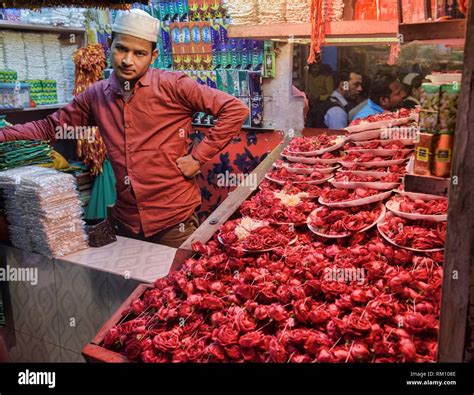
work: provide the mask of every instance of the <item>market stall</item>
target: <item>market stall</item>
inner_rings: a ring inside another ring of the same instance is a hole
[[[13,272],[26,268],[32,272],[39,271],[35,285],[12,281],[5,287],[6,336],[11,358],[16,361],[67,362],[80,360],[80,351],[116,308],[140,282],[153,282],[156,278],[167,275],[177,249],[123,238],[99,248],[105,242],[92,241],[89,233],[89,246],[79,243],[72,249],[64,250],[49,248],[56,234],[48,228],[39,236],[37,230],[42,228],[43,217],[34,225],[26,222],[30,212],[26,208],[16,221],[23,233],[16,235],[12,228],[13,215],[22,205],[15,198],[17,190],[12,188],[8,204],[2,200],[2,241],[13,246],[2,246],[4,269]],[[1,9],[0,65],[2,80],[10,90],[1,100],[2,126],[39,120],[65,105],[71,98],[102,77],[111,34],[109,19],[115,17],[116,11],[111,9],[53,8],[47,10]],[[46,144],[35,145],[28,142],[11,145],[3,144],[2,157],[3,169],[42,164],[73,175],[86,218],[96,223],[105,217],[106,204],[114,204],[114,175],[107,163],[104,146],[97,131],[93,131],[96,143],[89,144],[87,130],[79,143],[68,138],[67,131],[57,139],[53,150]],[[202,220],[206,219],[238,184],[239,177],[252,171],[281,140],[281,134],[271,129],[262,129],[260,110],[256,108],[243,129],[219,155],[206,163],[197,179],[203,202],[196,215]],[[221,89],[240,98],[249,106],[251,95],[258,100],[264,45],[259,43],[253,49],[250,42],[244,42],[249,49],[247,60],[253,69],[238,65],[228,56],[224,67],[232,66],[234,70],[207,70],[197,73],[197,62],[184,71],[200,83]],[[160,43],[160,57],[152,67],[178,68],[176,56],[180,52],[179,43],[173,43],[175,60],[171,53],[170,20],[164,22],[166,9],[159,10],[157,4],[139,6],[163,20]],[[189,134],[191,143],[198,145],[215,121],[209,114],[195,114],[193,129]],[[56,104],[43,103],[47,93],[41,89],[46,78],[56,81]],[[9,185],[22,175],[4,173],[4,180]],[[50,186],[50,192],[61,200],[58,184]],[[26,82],[19,94],[15,90],[16,79]],[[63,241],[73,234],[63,223]],[[61,167],[57,167],[56,152],[63,155]],[[218,26],[225,36],[226,26],[221,20]],[[72,276],[79,286],[74,288],[68,281]],[[218,52],[231,51],[223,43]],[[227,175],[225,182],[220,184],[219,175]],[[83,223],[75,222],[80,235]],[[200,9],[193,20],[202,18]],[[39,238],[47,248],[41,250]],[[200,28],[208,27],[210,23],[201,23]],[[19,45],[15,54],[13,40]],[[20,155],[20,150],[28,151],[27,155]],[[182,13],[188,15],[187,7]]]
[[[431,245],[424,244],[415,238],[403,244],[408,250],[402,248],[386,234],[391,229],[385,206],[379,202],[385,200],[400,183],[396,165],[387,168],[391,159],[379,159],[381,167],[390,172],[346,170],[336,172],[333,185],[340,179],[339,188],[325,190],[321,187],[341,165],[350,168],[356,164],[365,165],[369,162],[350,162],[348,157],[353,146],[349,137],[320,134],[315,137],[295,138],[285,143],[256,170],[260,190],[247,199],[251,191],[243,189],[230,197],[219,210],[226,216],[218,221],[211,218],[207,227],[197,231],[188,243],[208,238],[217,230],[216,236],[207,245],[193,244],[200,257],[188,260],[165,280],[155,282],[156,289],[148,291],[142,287],[117,312],[83,352],[88,360],[124,360],[120,355],[105,349],[116,350],[116,341],[121,336],[120,344],[126,345],[128,333],[140,333],[140,344],[146,344],[149,337],[148,324],[153,338],[188,336],[209,339],[214,348],[210,351],[203,342],[198,359],[230,361],[236,360],[285,362],[310,361],[315,357],[322,361],[397,361],[389,358],[390,350],[382,351],[383,345],[361,341],[360,336],[364,333],[369,334],[371,323],[381,331],[384,323],[389,337],[397,330],[397,323],[387,321],[366,309],[394,308],[401,313],[400,320],[407,320],[408,332],[421,333],[416,341],[423,343],[423,355],[415,355],[415,343],[402,338],[411,336],[403,331],[396,335],[402,350],[399,361],[436,360],[436,317],[439,310],[442,251],[444,233]],[[416,312],[416,305],[403,312],[396,307],[422,296],[408,286],[422,261],[431,265],[432,272],[421,275],[433,292],[417,308],[427,314],[427,318]],[[348,288],[337,281],[324,283],[332,270],[352,274],[365,268],[369,274],[368,284],[358,287],[354,276]],[[200,322],[204,332],[179,326],[179,312],[195,299],[200,300],[189,317]],[[226,345],[219,336],[235,320],[240,321],[242,314],[249,327],[231,334],[236,338]],[[145,351],[152,358],[189,360],[190,356],[171,349],[164,353]],[[167,296],[166,289],[173,290],[177,315],[163,316],[172,306],[159,308]],[[271,345],[267,350],[261,341],[247,346],[246,339],[252,336],[264,336]],[[129,348],[117,348],[133,360],[141,358],[136,344],[133,351]],[[383,278],[390,265],[405,267],[407,279],[396,271]],[[447,209],[446,200],[441,198],[435,217],[439,221]],[[367,329],[349,329],[351,320],[366,321]],[[362,259],[359,267],[357,256],[375,253],[379,260]],[[422,318],[425,328],[414,329],[412,321]],[[314,346],[309,346],[309,336],[321,336]],[[288,342],[283,349],[277,339],[288,335]],[[357,187],[350,182],[356,174],[362,185]],[[134,332],[135,324],[145,325],[143,332]],[[372,229],[376,224],[388,244]],[[380,356],[370,352],[367,347],[380,349]],[[301,340],[292,342],[291,335],[301,334]],[[293,347],[293,355],[286,354],[285,347]],[[402,199],[411,202],[410,198],[402,191]],[[385,294],[384,287],[390,287],[391,294]],[[408,148],[400,154],[407,155],[412,151]],[[388,154],[393,154],[393,150],[381,148]],[[311,166],[300,161],[314,161]],[[389,202],[399,202],[394,196]],[[322,206],[317,205],[313,199],[317,199]],[[283,157],[288,161],[274,160]],[[194,267],[201,267],[199,274]]]
[[[241,186],[201,227],[182,247],[174,266],[175,271],[166,279],[156,281],[154,289],[140,287],[110,319],[83,353],[88,360],[139,360],[151,362],[182,361],[237,361],[308,362],[315,360],[336,362],[373,361],[460,361],[462,353],[455,356],[448,343],[455,340],[442,331],[438,342],[441,302],[445,310],[454,294],[449,285],[441,286],[443,275],[451,281],[450,271],[442,268],[448,208],[447,193],[449,170],[433,161],[424,170],[420,154],[424,148],[437,157],[444,148],[439,137],[438,145],[400,136],[381,136],[387,127],[408,125],[433,135],[426,122],[426,112],[439,111],[430,107],[430,87],[426,84],[421,114],[405,112],[374,117],[350,125],[343,138],[329,137],[325,131],[304,131],[305,137],[288,138],[255,172],[261,191],[255,193]],[[309,258],[314,253],[336,261],[336,269],[356,268],[358,250],[364,255],[375,251],[382,262],[373,257],[368,283],[361,290],[352,282],[348,289],[326,289],[321,269]],[[240,34],[267,38],[286,35],[288,30],[264,26],[238,26]],[[459,317],[448,325],[464,332],[463,318]],[[464,335],[457,338],[457,346],[467,351]],[[438,85],[438,100],[452,100],[453,96],[440,94]],[[178,339],[190,346],[193,350],[178,348]],[[169,294],[180,299],[170,305]],[[288,44],[283,44],[281,54],[288,53]],[[300,257],[301,267],[293,261],[295,255]],[[434,130],[444,130],[435,120]],[[362,33],[348,28],[346,34]],[[262,241],[263,235],[268,235],[268,244]],[[310,200],[318,197],[319,207]],[[285,274],[273,271],[272,264]],[[185,318],[180,311],[191,311]],[[305,292],[296,291],[300,284]],[[281,101],[289,100],[283,93]],[[137,336],[138,343],[129,336]],[[406,167],[409,157],[412,163]]]

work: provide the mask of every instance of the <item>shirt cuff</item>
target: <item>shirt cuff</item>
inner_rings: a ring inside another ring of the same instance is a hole
[[[192,157],[198,161],[199,161],[201,165],[203,165],[208,161],[219,151],[218,147],[211,146],[210,144],[205,141],[201,141],[198,145],[194,147],[191,153]]]

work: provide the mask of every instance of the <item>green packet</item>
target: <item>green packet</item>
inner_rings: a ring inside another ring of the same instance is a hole
[[[461,91],[461,84],[459,83],[452,83],[450,84],[442,84],[441,87],[441,93],[444,94],[444,93],[452,95],[459,95]]]
[[[441,85],[442,84],[432,83],[422,83],[422,89],[424,92],[431,93],[436,93],[440,91]]]
[[[441,84],[423,83],[422,88],[423,91],[420,100],[421,110],[432,111],[438,111],[440,102],[440,94]]]
[[[439,110],[439,117],[438,126],[440,131],[445,132],[451,131],[455,130],[456,126],[456,121],[458,109],[458,104],[460,93],[460,83],[453,83],[451,84],[444,84],[441,86],[441,90]]]
[[[422,110],[420,111],[419,120],[419,126],[421,131],[427,133],[434,134],[438,128],[439,115],[439,111],[432,111]]]

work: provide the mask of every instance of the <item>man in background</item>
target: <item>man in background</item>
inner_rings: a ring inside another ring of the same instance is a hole
[[[378,74],[373,80],[370,89],[369,99],[365,107],[364,107],[354,116],[354,120],[367,117],[371,115],[379,114],[396,108],[402,103],[406,94],[402,85],[394,75],[390,74]]]
[[[356,71],[351,71],[343,70],[338,73],[336,88],[328,99],[319,105],[317,121],[316,127],[320,127],[332,129],[342,129],[348,126],[348,113],[350,104],[349,101],[355,101],[362,91],[362,75]]]
[[[334,81],[332,75],[332,70],[330,66],[326,64],[311,64],[309,68],[307,93],[310,101],[324,101],[330,96],[334,89]]]
[[[319,103],[324,101],[331,95],[334,90],[334,81],[332,75],[332,70],[330,66],[326,64],[312,63],[309,68],[306,93],[309,101],[310,110],[307,119],[307,127],[314,127],[316,122],[316,109]]]
[[[416,73],[409,73],[404,77],[402,82],[405,86],[405,91],[406,89],[407,96],[403,102],[402,107],[410,109],[414,108],[420,105],[420,101],[422,93],[422,88],[423,78],[420,74]]]
[[[368,99],[370,88],[371,82],[371,78],[364,74],[362,74],[362,91],[359,95],[356,101],[352,103],[353,106],[348,113],[349,117],[348,122],[350,124],[354,118],[354,117],[362,108],[366,106]]]

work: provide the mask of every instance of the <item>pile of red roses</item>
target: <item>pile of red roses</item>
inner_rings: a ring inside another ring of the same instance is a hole
[[[281,191],[288,194],[297,194],[303,192],[307,193],[309,198],[315,198],[321,196],[323,189],[322,187],[317,185],[305,183],[300,183],[296,184],[289,182],[285,183],[283,186],[273,182],[267,179],[265,179],[260,183],[259,187],[261,190],[265,190],[276,191],[276,192]]]
[[[240,237],[242,236],[238,231],[241,225],[242,219],[236,219],[238,220],[229,221],[222,225],[219,229],[218,237],[224,245],[238,250],[259,251],[271,248],[287,246],[291,241],[295,239],[296,235],[292,226],[288,225],[273,226],[273,227],[268,224],[252,229],[242,229],[245,237]]]
[[[395,112],[387,111],[380,114],[371,115],[367,117],[358,119],[351,122],[349,126],[353,126],[366,123],[370,123],[382,121],[387,121],[394,120],[402,118],[405,118],[410,116],[412,112],[408,109],[401,109]]]
[[[339,150],[333,150],[335,151],[324,152],[324,153],[317,156],[317,159],[326,160],[336,159],[340,157],[341,155],[341,151]],[[298,154],[293,152],[290,152],[287,147],[283,150],[282,155],[284,156],[288,156],[302,158],[308,158],[308,156],[302,154]],[[314,159],[314,157],[311,158]]]
[[[399,176],[393,173],[387,174],[380,177],[375,177],[377,176],[371,175],[359,174],[348,171],[342,171],[336,173],[334,179],[339,182],[396,182],[399,180]]]
[[[275,162],[276,167],[279,168],[286,167],[286,168],[302,170],[308,170],[306,171],[314,170],[318,171],[318,169],[322,169],[323,170],[331,168],[335,166],[333,164],[329,164],[321,163],[311,164],[279,160]]]
[[[380,230],[392,241],[397,245],[422,250],[426,250],[440,248],[444,248],[447,222],[435,222],[419,220],[410,220],[398,217],[391,213],[387,213],[383,223],[379,224]]]
[[[365,205],[355,207],[334,209],[327,207],[322,207],[311,214],[309,218],[312,226],[318,229],[318,232],[327,235],[335,235],[348,234],[358,232],[370,225],[371,225],[382,215],[382,208],[380,203],[373,204]]]
[[[344,147],[345,150],[358,149],[362,149],[360,148],[367,149],[404,149],[405,145],[402,141],[398,140],[390,140],[392,141],[384,140],[375,140],[371,141],[363,142],[356,144],[348,142]]]
[[[355,165],[349,165],[345,164],[344,166],[344,170],[357,171],[367,171],[388,172],[397,174],[401,176],[407,173],[406,166],[405,162],[404,164],[398,165],[392,165],[388,167],[384,166],[380,166],[367,168],[366,166],[354,164]]]
[[[364,198],[379,194],[382,192],[379,190],[364,188],[346,189],[342,188],[338,189],[334,189],[328,188],[322,194],[324,201],[328,203],[337,202],[342,202],[355,200]]]
[[[181,270],[155,282],[155,288],[145,292],[141,298],[134,301],[126,312],[127,320],[113,327],[105,337],[103,346],[124,354],[132,361],[157,362],[417,362],[435,361],[436,355],[442,269],[438,264],[443,258],[441,253],[418,255],[392,246],[372,232],[330,245],[300,237],[296,245],[280,251],[253,256],[229,256],[215,241],[194,245],[201,257],[187,260]],[[341,270],[351,273],[364,273],[363,278],[347,278],[343,282],[338,276]]]
[[[436,360],[442,277],[443,252],[419,253],[396,247],[383,239],[376,229],[355,233],[345,238],[327,240],[314,235],[308,229],[300,230],[287,225],[278,226],[256,226],[244,218],[226,222],[212,241],[206,244],[196,243],[193,247],[198,255],[186,261],[180,270],[156,281],[154,287],[133,301],[120,322],[111,328],[105,337],[102,346],[127,356],[130,361],[153,362],[431,362]],[[287,182],[283,187],[267,180],[259,186],[264,190],[242,205],[242,213],[256,218],[296,220],[312,206],[308,200],[302,200],[296,212],[290,212],[273,199],[273,191],[321,193],[322,189],[314,185],[293,182],[326,177],[320,173],[308,176],[298,175],[280,169],[269,175]],[[396,230],[402,230],[401,245],[427,244],[429,240],[444,241],[445,224],[416,222],[414,227],[401,218],[388,221],[386,231],[397,237]],[[343,228],[354,232],[378,214],[378,204],[342,210],[325,208],[324,223],[341,211],[362,216],[341,221]],[[324,196],[331,201],[342,201],[369,196],[381,192],[366,189],[346,190],[324,188]],[[304,139],[292,145],[298,149],[307,150],[316,148]],[[271,252],[247,254],[242,249],[261,250],[271,246]],[[331,143],[332,139],[317,138],[319,146]],[[403,171],[402,166],[393,171]]]
[[[316,207],[316,204],[309,200],[305,199],[301,199],[297,205],[293,206],[285,205],[280,198],[276,197],[274,191],[266,190],[262,190],[249,200],[242,203],[240,210],[242,215],[255,219],[268,221],[271,223],[294,223],[296,224],[305,223],[308,216]]]
[[[390,156],[385,156],[381,157],[374,154],[361,152],[357,151],[347,151],[347,155],[342,158],[342,161],[347,162],[359,163],[376,162],[392,160],[402,159],[406,158],[407,154],[403,151],[397,152]]]
[[[399,204],[399,208],[401,212],[418,214],[429,215],[439,215],[446,214],[448,210],[448,199],[441,199],[426,201],[419,199],[412,199],[407,196],[401,196],[399,197],[395,197],[391,200],[398,202]]]
[[[320,134],[322,135],[307,137],[296,137],[292,139],[288,146],[288,150],[299,153],[305,152],[309,152],[319,150],[330,147],[336,144],[338,140],[341,136],[329,136],[324,134]]]
[[[298,174],[290,171],[285,168],[281,168],[276,170],[273,170],[267,173],[267,177],[273,180],[284,182],[302,183],[306,182],[317,181],[322,180],[328,177],[328,174],[322,173],[316,170],[309,174]]]

